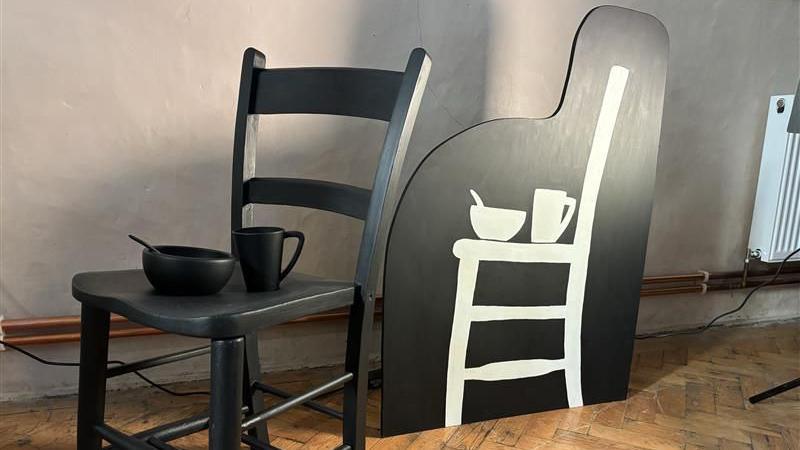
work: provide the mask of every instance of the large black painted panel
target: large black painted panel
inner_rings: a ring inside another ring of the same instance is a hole
[[[389,240],[384,284],[383,399],[382,434],[391,435],[497,417],[623,399],[626,393],[650,217],[667,65],[668,37],[661,23],[649,15],[618,7],[599,7],[587,15],[576,36],[568,78],[561,104],[552,117],[493,120],[463,131],[433,150],[416,171],[401,199]],[[469,190],[475,190],[486,207],[513,210],[501,211],[476,207]],[[572,217],[568,196],[575,199]]]

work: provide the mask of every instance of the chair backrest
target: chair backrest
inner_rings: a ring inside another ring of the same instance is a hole
[[[615,65],[610,68],[593,136],[582,188],[574,240],[575,244],[584,249],[586,256],[589,251],[598,196],[620,107],[626,87],[629,69]]]
[[[355,281],[362,295],[374,296],[380,263],[375,256],[385,254],[386,240],[392,213],[386,209],[387,199],[392,198],[397,190],[401,168],[430,70],[431,61],[424,49],[418,48],[411,52],[404,72],[369,69],[339,68],[305,68],[267,69],[265,56],[256,49],[248,48],[244,53],[235,128],[232,176],[231,225],[232,230],[253,224],[253,204],[273,204],[306,207],[330,211],[365,221],[357,263]],[[388,121],[387,130],[371,190],[343,184],[317,180],[255,177],[255,161],[259,115],[292,113],[340,115]]]

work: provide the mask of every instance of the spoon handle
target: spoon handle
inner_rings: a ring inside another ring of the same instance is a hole
[[[477,206],[484,206],[484,204],[482,200],[478,194],[477,193],[477,192],[472,189],[468,190],[476,203]]]
[[[155,253],[160,253],[159,250],[158,250],[142,239],[132,234],[127,235],[129,238],[145,247],[149,250]]]

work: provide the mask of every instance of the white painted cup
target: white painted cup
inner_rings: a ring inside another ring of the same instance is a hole
[[[557,241],[563,233],[569,224],[574,213],[576,202],[574,198],[568,197],[566,191],[546,189],[536,189],[534,195],[532,218],[532,223],[531,240],[535,243],[553,243]],[[564,210],[565,205],[568,208],[565,215]]]

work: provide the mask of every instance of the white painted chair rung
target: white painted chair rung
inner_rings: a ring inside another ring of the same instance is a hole
[[[472,307],[470,317],[471,322],[499,321],[508,320],[536,320],[565,319],[566,315],[566,305],[540,306],[483,306],[477,305]]]
[[[565,359],[532,359],[530,360],[504,361],[492,363],[481,366],[466,369],[466,380],[498,381],[503,380],[541,376],[559,370],[565,369]]]

